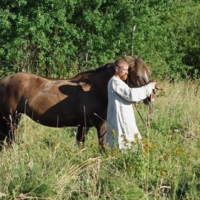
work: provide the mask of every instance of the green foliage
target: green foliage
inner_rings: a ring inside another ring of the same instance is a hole
[[[16,0],[12,1],[2,0],[0,7],[0,30],[1,34],[0,43],[0,75],[6,75],[10,73],[21,71],[26,71],[42,75],[54,77],[62,77],[71,76],[83,70],[101,65],[108,61],[113,60],[124,55],[139,55],[150,65],[153,75],[159,79],[166,78],[175,79],[189,77],[198,78],[199,74],[199,31],[199,16],[200,2],[191,0],[187,1],[157,0],[131,1],[127,0],[123,1],[111,1],[101,0],[95,1],[83,0],[79,1],[75,0],[66,1],[54,0],[37,0],[33,1],[21,0]]]
[[[176,30],[179,44],[179,48],[178,51],[183,52],[185,53],[183,59],[183,63],[187,65],[191,66],[189,73],[190,76],[194,75],[194,78],[198,78],[199,75],[198,70],[199,72],[200,54],[200,49],[199,45],[200,35],[200,28],[199,30],[200,24],[199,20],[200,14],[200,5],[192,2],[188,2],[186,5],[188,9],[184,9],[185,7],[181,8],[181,13],[182,13],[179,18],[180,19],[179,23],[176,24]],[[185,37],[182,36],[185,35]]]

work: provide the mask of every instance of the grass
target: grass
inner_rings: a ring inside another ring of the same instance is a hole
[[[91,129],[87,137],[86,144],[83,148],[78,148],[75,141],[76,128],[69,128],[55,129],[39,125],[32,121],[27,117],[23,117],[21,121],[17,136],[19,144],[15,144],[13,148],[0,152],[0,199],[5,200],[39,199],[58,200],[62,199],[77,200],[94,200],[98,199],[103,200],[132,200],[145,199],[143,200],[172,199],[195,200],[200,199],[200,160],[199,156],[200,144],[200,114],[199,110],[200,106],[200,91],[198,91],[198,82],[185,81],[171,84],[165,82],[161,84],[165,91],[165,95],[158,91],[155,103],[150,128],[147,130],[137,112],[135,111],[136,118],[139,129],[143,137],[142,143],[144,148],[137,144],[132,149],[121,152],[116,149],[109,151],[104,154],[99,153],[97,135],[95,129]],[[142,104],[137,106],[144,120],[147,118],[147,107]]]

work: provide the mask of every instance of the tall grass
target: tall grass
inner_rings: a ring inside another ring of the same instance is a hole
[[[13,199],[17,200],[24,199],[59,199],[80,200],[89,199],[93,200],[100,199],[105,200],[109,199],[113,200],[160,199],[200,199],[200,160],[199,156],[200,144],[200,114],[199,110],[200,106],[200,91],[196,82],[185,81],[172,84],[166,82],[161,85],[165,90],[165,95],[158,91],[151,123],[149,130],[145,127],[137,112],[135,111],[138,126],[143,137],[143,148],[139,145],[135,148],[121,152],[116,149],[108,151],[104,154],[99,153],[97,135],[95,129],[91,129],[87,137],[85,146],[78,148],[75,141],[75,128],[69,128],[55,129],[39,125],[32,121],[27,117],[22,118],[18,132],[18,143],[11,148],[0,152],[0,199]],[[147,106],[141,104],[136,106],[145,121],[147,117]]]

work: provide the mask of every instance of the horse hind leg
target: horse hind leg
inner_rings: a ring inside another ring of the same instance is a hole
[[[3,143],[6,142],[8,146],[8,147],[13,145],[12,144],[16,142],[16,130],[17,130],[20,117],[20,115],[16,113],[12,115],[8,115],[10,116],[6,118],[1,114],[0,115],[0,144],[2,148]]]
[[[18,127],[19,122],[21,114],[17,113],[17,110],[13,115],[9,115],[10,123],[8,123],[9,131],[9,136],[8,140],[9,138],[8,144],[10,141],[11,145],[12,143],[16,143],[16,134]]]

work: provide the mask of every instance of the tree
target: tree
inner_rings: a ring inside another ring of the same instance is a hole
[[[1,33],[0,44],[0,76],[19,71],[26,71],[42,75],[54,77],[62,77],[71,76],[81,71],[99,66],[111,60],[114,60],[124,55],[131,55],[135,56],[140,55],[149,65],[152,70],[152,74],[158,78],[168,77],[174,80],[177,76],[183,78],[191,74],[196,76],[199,68],[199,47],[198,43],[199,39],[199,14],[200,2],[192,0],[187,1],[161,0],[146,0],[140,1],[136,0],[132,1],[128,0],[121,1],[103,0],[90,1],[90,0],[28,0],[2,0],[0,7],[0,29]]]

